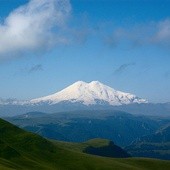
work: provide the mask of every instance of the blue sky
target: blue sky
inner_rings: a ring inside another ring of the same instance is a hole
[[[170,16],[170,1],[136,0],[73,0],[69,1],[53,0],[0,0],[0,94],[0,98],[7,98],[30,99],[50,94],[62,89],[78,80],[89,82],[93,80],[98,80],[116,89],[135,94],[140,97],[145,98],[152,102],[170,102]]]

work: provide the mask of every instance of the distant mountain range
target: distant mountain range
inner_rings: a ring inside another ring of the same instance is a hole
[[[23,115],[7,118],[5,119],[12,123],[32,132],[37,133],[47,138],[65,141],[76,142],[81,142],[86,141],[93,138],[103,138],[108,139],[113,141],[120,146],[127,146],[131,144],[135,140],[140,137],[152,134],[164,125],[168,124],[170,120],[169,118],[152,118],[145,116],[136,116],[125,112],[117,111],[108,111],[96,110],[94,111],[74,111],[57,113],[51,114],[35,112],[29,113]]]
[[[134,114],[164,116],[170,116],[170,103],[154,104],[150,103],[145,99],[140,98],[132,94],[118,91],[97,81],[93,81],[89,83],[79,81],[58,92],[51,95],[26,101],[21,101],[13,99],[3,100],[2,98],[0,101],[0,117],[13,116],[23,114],[29,112],[39,111],[40,112],[53,113],[65,111],[84,110],[119,110],[127,112]]]

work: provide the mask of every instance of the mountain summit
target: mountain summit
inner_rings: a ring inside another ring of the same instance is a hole
[[[62,102],[81,103],[85,105],[105,104],[108,104],[113,106],[125,104],[140,103],[147,103],[147,101],[136,96],[132,94],[119,91],[116,90],[108,86],[103,84],[98,81],[93,81],[89,83],[84,82],[82,81],[78,81],[64,89],[54,94],[47,96],[31,100],[32,104],[44,102],[48,102],[50,104],[54,104]]]

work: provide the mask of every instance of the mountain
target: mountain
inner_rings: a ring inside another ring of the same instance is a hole
[[[93,81],[89,83],[83,82],[84,81],[79,81],[62,90],[54,94],[40,98],[31,100],[30,102],[34,104],[36,103],[47,102],[51,104],[54,104],[62,102],[66,102],[68,101],[72,103],[80,102],[81,103],[88,106],[88,105],[103,104],[108,104],[113,106],[118,105],[136,103],[144,103],[148,102],[144,99],[139,98],[132,94],[114,90],[110,87],[103,84],[98,81]]]
[[[120,92],[113,89],[97,81],[93,81],[89,83],[86,83],[82,81],[78,81],[70,86],[54,94],[48,96],[30,100],[24,101],[19,101],[15,99],[4,100],[0,99],[0,117],[6,117],[19,115],[37,111],[40,112],[53,113],[66,111],[85,110],[118,110],[131,113],[136,115],[138,114],[142,115],[165,116],[170,116],[170,103],[148,103],[147,100],[137,97],[129,93]]]
[[[157,160],[151,159],[128,158],[124,159],[120,159],[108,158],[95,155],[87,154],[80,149],[86,148],[92,146],[99,149],[103,147],[108,147],[108,141],[98,139],[96,140],[85,142],[84,144],[68,143],[61,142],[57,141],[50,141],[32,133],[27,132],[1,119],[0,120],[0,169],[7,170],[17,170],[21,169],[26,170],[26,169],[37,170],[53,170],[57,169],[64,170],[76,170],[101,169],[112,170],[112,168],[121,170],[126,169],[132,170],[143,169],[148,169],[153,170],[166,169],[170,169],[170,162],[166,161]],[[107,149],[106,152],[101,152],[108,155]],[[125,151],[121,150],[123,153],[127,153]]]
[[[162,129],[157,130],[154,134],[147,136],[145,136],[139,139],[138,141],[140,142],[140,141],[144,142],[148,142],[159,143],[170,142],[170,123],[162,127],[160,128]]]
[[[158,130],[154,133],[153,134],[144,136],[136,140],[129,146],[125,148],[126,150],[134,156],[137,157],[148,157],[152,158],[165,159],[170,160],[170,124],[167,124],[167,125]]]
[[[42,136],[48,138],[52,139],[68,141],[73,142],[82,142],[94,138],[102,138],[109,139],[113,141],[120,146],[125,146],[129,145],[137,138],[148,135],[152,134],[162,126],[167,123],[170,119],[163,119],[159,118],[157,119],[153,119],[149,117],[143,116],[137,116],[124,112],[119,111],[97,110],[91,111],[85,110],[87,111],[78,111],[62,112],[51,114],[43,114],[40,116],[39,113],[35,112],[31,114],[26,114],[9,118],[5,118],[12,123],[32,132],[37,133]],[[39,116],[35,116],[38,114]]]

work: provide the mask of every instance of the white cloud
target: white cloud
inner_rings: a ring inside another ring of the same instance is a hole
[[[167,45],[169,44],[170,46],[170,19],[165,19],[167,20],[162,21],[157,24],[157,31],[153,39],[154,41],[154,42],[158,43],[162,43],[166,45]]]
[[[170,19],[166,19],[158,22],[154,22],[139,24],[135,25],[130,28],[115,28],[112,33],[107,36],[104,37],[104,42],[108,45],[112,47],[116,47],[122,43],[126,43],[130,45],[132,45],[132,47],[138,47],[146,45],[151,45],[161,47],[170,47]]]
[[[27,4],[20,7],[10,13],[9,15],[0,26],[0,56],[15,53],[27,51],[37,51],[48,48],[52,45],[59,43],[66,43],[67,39],[64,36],[62,32],[65,26],[67,20],[70,15],[71,11],[71,6],[69,0],[30,0]]]

